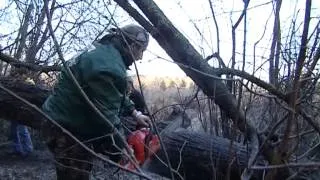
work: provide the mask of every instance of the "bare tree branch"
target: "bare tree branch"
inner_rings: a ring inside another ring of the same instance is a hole
[[[61,67],[56,65],[52,66],[45,66],[37,65],[32,63],[22,62],[8,55],[4,54],[1,51],[0,54],[0,60],[1,60],[13,66],[18,67],[23,67],[28,69],[34,71],[44,72],[47,73],[51,71],[60,71],[61,69]]]
[[[253,83],[263,88],[268,91],[272,94],[283,100],[287,101],[287,95],[279,90],[274,86],[273,85],[266,82],[246,72],[239,70],[227,68],[220,68],[215,70],[218,75],[226,74],[230,74],[238,76],[244,78]]]

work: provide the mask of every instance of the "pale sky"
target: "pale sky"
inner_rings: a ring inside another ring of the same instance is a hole
[[[188,39],[200,53],[204,57],[208,56],[217,51],[216,42],[216,32],[208,0],[199,0],[195,1],[189,0],[154,0],[173,23]],[[250,1],[248,13],[247,26],[247,31],[246,60],[247,62],[245,70],[250,73],[252,69],[253,49],[253,45],[262,35],[265,29],[265,25],[268,21],[266,32],[264,38],[260,43],[257,49],[257,66],[262,66],[262,70],[255,75],[266,81],[268,65],[265,62],[269,54],[271,31],[273,26],[272,3],[264,4],[271,1],[261,0]],[[212,1],[214,6],[215,14],[217,19],[220,32],[220,54],[226,64],[230,63],[232,49],[231,28],[231,20],[234,25],[243,7],[242,0],[229,0],[227,1]],[[184,74],[177,65],[174,64],[153,38],[152,38],[146,53],[145,51],[143,60],[137,63],[140,74],[148,75],[169,76],[184,76]],[[301,19],[304,15],[303,10],[305,6],[305,0],[284,0],[281,9],[281,13],[282,25],[285,25],[283,34],[288,33],[284,31],[290,26],[292,12],[299,9],[301,12],[297,15]],[[240,24],[237,31],[237,37],[236,62],[242,62],[243,24]],[[320,1],[314,0],[312,6],[317,8],[312,11],[312,16],[319,18]],[[0,0],[0,9],[4,4],[8,0]],[[165,59],[157,58],[158,55]],[[295,6],[295,1],[299,3]],[[240,68],[240,63],[236,68]],[[197,26],[198,30],[194,27]],[[199,30],[202,35],[197,31]]]
[[[154,0],[173,23],[189,40],[203,57],[206,57],[217,51],[216,42],[216,32],[210,8],[207,0],[202,0],[192,1],[186,0],[182,1],[174,0]],[[264,38],[259,44],[256,50],[257,58],[256,66],[260,66],[263,68],[256,75],[267,82],[268,64],[266,61],[269,55],[270,42],[273,25],[272,3],[264,4],[271,1],[261,0],[250,1],[248,13],[247,26],[246,60],[247,62],[245,70],[252,73],[252,69],[253,51],[254,44],[266,30]],[[214,1],[214,8],[220,32],[220,54],[226,64],[230,63],[232,53],[231,22],[231,12],[233,12],[232,19],[233,25],[238,18],[243,7],[242,1],[236,0],[229,0],[227,1]],[[157,58],[151,53],[154,53],[166,59],[170,59],[162,49],[152,40],[148,49],[151,52],[146,52],[144,58],[141,63],[138,63],[139,70],[142,74],[175,75],[183,76],[184,74],[177,66],[172,63]],[[301,20],[304,16],[305,0],[299,0],[295,7],[296,0],[284,0],[281,9],[280,16],[282,20],[283,34],[287,33],[286,31],[291,23],[293,11],[301,10],[298,16]],[[237,30],[237,38],[236,61],[242,63],[243,29],[243,24],[240,24]],[[319,20],[320,14],[320,1],[312,1],[312,6],[317,8],[312,11],[312,16],[318,18],[313,20],[313,24]],[[194,24],[195,24],[203,36],[200,35]],[[314,29],[313,25],[310,29]],[[238,66],[237,68],[242,68]]]

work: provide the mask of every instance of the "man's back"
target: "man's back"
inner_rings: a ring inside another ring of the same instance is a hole
[[[108,119],[113,123],[119,123],[119,118],[117,117],[121,102],[121,100],[126,89],[126,68],[123,62],[120,54],[117,49],[110,45],[102,45],[97,43],[93,49],[90,49],[68,62],[69,67],[82,88],[90,99],[98,106],[101,104],[105,105],[108,101],[107,108],[103,106],[98,107],[99,110],[107,112],[106,114]],[[47,100],[43,106],[44,111],[57,121],[77,133],[84,134],[94,134],[107,131],[98,121],[99,117],[92,109],[81,95],[69,76],[64,69],[61,73],[58,84],[56,85],[53,93]]]

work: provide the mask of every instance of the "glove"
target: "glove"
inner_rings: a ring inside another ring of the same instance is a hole
[[[148,116],[144,115],[139,111],[134,111],[137,112],[133,114],[135,114],[134,116],[137,121],[137,125],[140,126],[138,125],[145,127],[150,127],[151,125],[151,120]]]

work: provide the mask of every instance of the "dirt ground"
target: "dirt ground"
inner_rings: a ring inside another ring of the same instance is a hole
[[[55,169],[54,164],[53,158],[50,152],[46,148],[36,149],[31,155],[27,157],[23,157],[15,155],[8,153],[10,150],[10,142],[0,144],[0,180],[52,180],[56,179]],[[107,165],[103,165],[100,161],[94,161],[95,166],[91,178],[93,180],[130,180],[141,179],[134,175],[120,171],[118,173],[116,168],[112,168]],[[147,173],[152,179],[159,180],[164,180],[167,179],[154,174]],[[97,168],[102,167],[104,168]]]
[[[39,180],[46,179],[50,180],[56,178],[52,155],[46,149],[40,150],[35,150],[31,155],[27,157],[23,157],[15,155],[9,153],[10,149],[9,144],[0,147],[0,179],[3,180]]]

